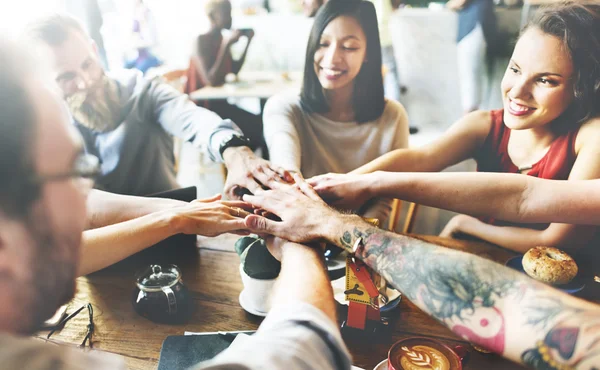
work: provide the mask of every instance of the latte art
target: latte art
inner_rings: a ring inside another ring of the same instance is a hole
[[[391,370],[463,370],[462,361],[468,354],[463,346],[459,346],[451,348],[441,342],[428,338],[413,337],[396,342],[390,349],[388,356],[388,368]]]
[[[411,347],[405,346],[401,347],[401,351],[398,355],[400,356],[400,363],[403,369],[408,370],[450,370],[451,368],[449,359],[440,351],[431,347],[422,345],[409,346]]]

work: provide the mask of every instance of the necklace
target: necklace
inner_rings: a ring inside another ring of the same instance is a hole
[[[531,170],[533,166],[534,165],[528,165],[524,166],[518,167],[519,172],[528,171],[526,170]]]

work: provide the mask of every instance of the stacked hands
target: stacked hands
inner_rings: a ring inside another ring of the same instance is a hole
[[[316,240],[327,239],[332,223],[340,214],[330,207],[348,210],[357,209],[372,197],[368,189],[373,180],[371,175],[335,174],[320,175],[306,180],[298,173],[279,168],[265,160],[254,156],[236,156],[225,160],[232,163],[223,193],[231,199],[237,199],[226,204],[240,209],[237,215],[235,211],[229,211],[229,215],[233,214],[237,220],[231,221],[231,225],[238,228],[230,231],[239,234],[250,232],[258,234],[266,240],[272,254],[278,259],[283,240],[300,243],[304,243]],[[276,241],[272,236],[282,238]]]
[[[251,232],[263,236],[271,246],[272,235],[289,241],[303,243],[327,238],[327,228],[331,221],[338,214],[329,205],[338,209],[349,210],[356,210],[373,197],[369,190],[375,183],[376,173],[367,175],[345,174],[325,174],[305,180],[298,172],[288,171],[254,155],[248,147],[228,148],[223,154],[224,162],[229,170],[224,189],[225,196],[242,202],[234,204],[244,212],[239,212],[235,233]],[[273,250],[274,256],[278,253]]]
[[[304,243],[331,238],[333,225],[345,216],[333,209],[348,210],[356,210],[374,196],[373,191],[377,182],[377,172],[365,175],[349,174],[325,174],[305,180],[299,173],[285,170],[261,158],[254,156],[249,148],[241,147],[225,150],[223,157],[229,171],[224,189],[225,196],[231,200],[221,200],[220,196],[195,201],[179,209],[178,221],[178,230],[183,233],[213,236],[225,233],[244,235],[255,233],[264,238],[274,256],[280,256],[279,248],[284,240],[300,243]],[[276,240],[272,237],[279,237],[283,240]]]

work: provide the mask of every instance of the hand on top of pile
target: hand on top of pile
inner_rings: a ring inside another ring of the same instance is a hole
[[[295,242],[307,242],[320,239],[324,233],[324,229],[327,225],[328,219],[336,216],[337,212],[329,207],[299,174],[293,173],[291,175],[295,182],[293,185],[281,183],[274,184],[272,190],[260,191],[253,195],[244,195],[243,200],[256,208],[276,215],[282,221],[275,221],[259,215],[249,215],[245,220],[246,226],[249,230],[258,234],[268,234],[280,237]]]
[[[358,209],[374,196],[371,195],[373,184],[372,174],[363,175],[330,173],[322,175],[316,176],[306,180],[314,189],[319,196],[329,204],[339,209],[352,210]]]

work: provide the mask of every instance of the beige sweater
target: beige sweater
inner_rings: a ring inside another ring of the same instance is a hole
[[[300,171],[306,178],[330,172],[347,173],[392,150],[408,147],[409,127],[406,111],[400,103],[393,101],[387,101],[382,115],[376,120],[361,124],[354,122],[338,122],[330,120],[319,114],[306,112],[301,108],[299,95],[277,95],[268,100],[264,112],[264,135],[269,150],[271,162],[289,170]],[[383,222],[389,211],[389,202],[383,202],[388,204],[385,208],[381,202],[374,214],[370,212],[362,214],[367,217],[377,217]]]

